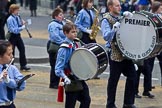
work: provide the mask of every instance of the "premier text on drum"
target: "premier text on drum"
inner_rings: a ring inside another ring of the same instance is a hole
[[[146,20],[135,19],[131,19],[125,18],[125,24],[139,25],[147,26],[151,26],[150,25],[151,22]]]

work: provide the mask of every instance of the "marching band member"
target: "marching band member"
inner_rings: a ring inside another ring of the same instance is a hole
[[[47,44],[47,48],[49,56],[49,60],[51,68],[50,75],[50,83],[49,88],[53,88],[56,89],[58,88],[59,80],[59,76],[58,78],[55,74],[54,66],[55,66],[56,57],[59,46],[61,45],[65,38],[65,36],[62,29],[63,25],[63,17],[64,19],[63,10],[61,8],[57,8],[53,10],[52,16],[53,20],[50,22],[48,26],[49,40]],[[52,48],[53,45],[56,48]]]
[[[144,85],[143,83],[144,87],[143,96],[146,96],[150,98],[154,98],[155,96],[149,92],[152,90],[152,74],[154,63],[155,57],[151,58],[150,58],[144,61],[144,65],[142,66],[138,66],[139,68],[137,72],[137,83],[135,88],[136,98],[141,98],[143,97],[138,94],[139,92],[138,88],[139,86],[140,74],[143,73],[144,77]],[[162,10],[162,4],[160,2],[156,1],[152,3],[151,9],[152,13],[156,14],[157,15],[161,18],[162,18],[162,14],[161,16]],[[160,54],[156,56],[158,58],[161,71],[161,75],[162,73],[162,53],[160,53]]]
[[[74,78],[76,77],[72,75],[71,72],[69,65],[69,61],[71,56],[76,47],[77,49],[77,45],[74,41],[74,40],[76,37],[77,33],[75,25],[71,22],[68,23],[66,23],[63,27],[64,34],[66,35],[66,39],[64,40],[63,44],[61,44],[59,51],[58,51],[56,63],[55,70],[56,75],[64,79],[65,86],[66,100],[65,104],[65,108],[75,108],[75,105],[77,100],[80,101],[80,108],[89,108],[90,106],[90,101],[91,101],[89,93],[89,89],[85,81],[79,81]]]
[[[92,27],[94,19],[94,14],[92,10],[93,2],[93,0],[83,0],[82,5],[83,9],[80,10],[76,19],[75,22],[76,27],[80,30],[81,34],[79,38],[86,44],[91,43],[96,43],[96,40],[94,39],[90,39],[89,35],[91,35],[92,31],[91,27]],[[93,79],[99,79],[99,77],[97,76]]]
[[[101,28],[104,40],[107,41],[106,47],[109,49],[108,56],[109,54],[110,73],[110,76],[108,81],[107,92],[107,103],[106,108],[117,108],[115,104],[116,91],[118,82],[121,74],[122,73],[127,77],[126,82],[125,88],[124,101],[123,108],[136,108],[135,104],[134,106],[135,94],[134,90],[135,88],[136,74],[134,65],[132,61],[133,60],[124,59],[120,51],[116,48],[114,40],[115,38],[114,39],[117,30],[119,29],[120,25],[119,20],[121,8],[119,0],[108,0],[107,4],[109,11],[109,13],[105,13],[103,17],[103,19],[101,23]],[[127,11],[122,14],[127,17],[132,17],[133,14]]]
[[[0,108],[16,108],[14,104],[14,100],[16,95],[16,91],[22,91],[25,87],[25,82],[22,83],[21,86],[18,87],[17,81],[21,79],[22,77],[23,79],[23,76],[15,66],[11,65],[8,69],[8,71],[5,70],[7,65],[11,60],[13,56],[12,54],[13,48],[12,50],[12,45],[7,41],[2,41],[1,39],[0,44],[0,75],[2,75],[2,79],[0,79]]]
[[[20,55],[19,53],[20,57],[19,56],[20,60],[20,69],[23,70],[27,71],[31,69],[28,67],[27,66],[27,62],[25,52],[25,48],[23,40],[22,40],[20,32],[24,29],[25,29],[25,21],[20,18],[18,14],[19,14],[19,9],[20,7],[18,5],[14,4],[12,4],[9,9],[9,13],[11,14],[7,20],[7,25],[8,31],[10,34],[10,38],[8,39],[11,43],[13,46],[13,56],[15,53],[15,47],[17,47],[19,51]]]
[[[83,0],[82,5],[83,9],[80,10],[75,21],[76,28],[77,27],[80,31],[81,33],[82,31],[82,36],[80,38],[85,44],[92,43],[96,43],[96,40],[91,40],[89,36],[92,32],[91,27],[93,25],[94,15],[92,10],[91,9],[93,4],[93,0]]]

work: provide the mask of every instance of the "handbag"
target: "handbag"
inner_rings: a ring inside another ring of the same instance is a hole
[[[58,44],[51,42],[50,43],[48,50],[49,53],[57,53],[57,52],[60,47]]]
[[[64,86],[66,92],[75,92],[83,90],[83,88],[82,81],[76,80],[71,80],[71,84],[67,85]]]
[[[8,31],[5,37],[6,37],[6,40],[9,40],[11,36],[11,33],[9,32]]]

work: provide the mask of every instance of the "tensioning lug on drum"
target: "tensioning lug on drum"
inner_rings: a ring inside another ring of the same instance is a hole
[[[117,45],[117,42],[114,42],[115,45]]]
[[[123,57],[126,57],[124,56],[126,55],[122,54]]]
[[[134,11],[131,13],[135,14],[137,12]]]

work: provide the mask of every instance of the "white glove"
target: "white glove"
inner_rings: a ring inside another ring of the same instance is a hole
[[[118,22],[116,22],[113,26],[113,30],[116,32],[120,27],[120,23]]]
[[[88,30],[88,28],[86,31],[90,36],[92,32],[92,30]]]
[[[21,28],[21,29],[25,29],[25,25],[24,24]]]
[[[137,64],[134,64],[135,69],[137,72],[138,68]]]
[[[123,14],[123,16],[128,17],[133,17],[133,14],[130,12],[129,11],[125,11]]]
[[[69,84],[71,84],[71,80],[67,77],[64,78],[64,83],[68,85]]]

